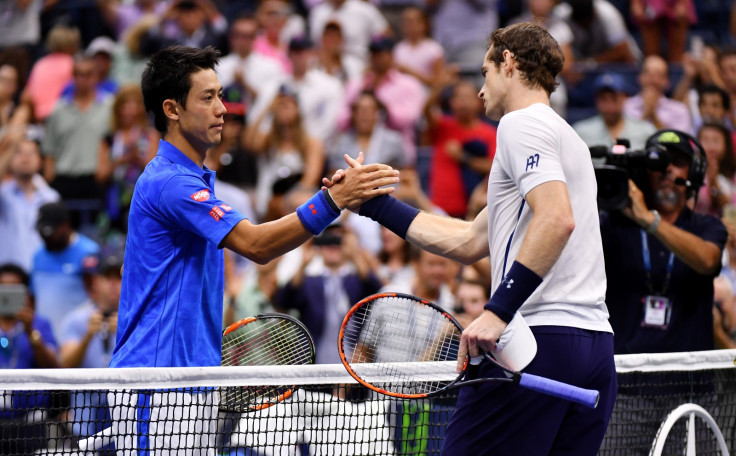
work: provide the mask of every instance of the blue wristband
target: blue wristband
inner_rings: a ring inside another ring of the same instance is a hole
[[[307,201],[298,207],[296,212],[301,222],[306,229],[315,236],[318,235],[340,215],[340,211],[333,208],[327,199],[323,191],[319,191]]]
[[[388,195],[382,195],[369,200],[362,204],[359,211],[359,215],[368,217],[382,225],[401,237],[406,240],[406,234],[410,225],[419,213],[419,209],[413,207],[399,200]]]
[[[491,311],[508,324],[516,312],[521,306],[531,295],[543,281],[541,277],[518,261],[515,260],[504,279],[484,308]]]

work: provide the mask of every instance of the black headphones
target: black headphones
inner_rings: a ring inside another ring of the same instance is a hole
[[[691,160],[686,184],[688,189],[688,198],[696,195],[701,186],[704,184],[707,166],[707,160],[705,151],[699,141],[689,134],[676,129],[663,129],[657,131],[654,135],[650,136],[647,141],[647,149],[651,146],[659,144],[664,146],[668,149],[675,148],[689,156]],[[660,140],[668,137],[676,136],[678,141],[662,141]]]

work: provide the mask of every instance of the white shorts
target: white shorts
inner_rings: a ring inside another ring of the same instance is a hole
[[[219,396],[216,390],[199,391],[189,390],[175,390],[169,391],[152,390],[142,391],[108,392],[108,401],[112,423],[112,440],[115,444],[117,456],[136,456],[143,454],[154,456],[214,456],[215,451],[218,411],[217,403]]]

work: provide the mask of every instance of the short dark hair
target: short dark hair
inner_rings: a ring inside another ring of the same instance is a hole
[[[708,84],[699,89],[698,94],[698,104],[702,103],[702,99],[705,94],[716,94],[720,96],[722,100],[723,105],[726,111],[730,111],[730,99],[729,94],[725,90],[718,86],[714,84]]]
[[[0,275],[7,274],[11,274],[17,276],[21,283],[27,287],[30,287],[30,277],[28,273],[20,266],[16,264],[12,263],[5,263],[0,265]]]
[[[219,60],[220,52],[211,46],[201,49],[177,45],[163,49],[152,56],[143,73],[141,81],[144,103],[147,112],[153,113],[155,126],[158,131],[164,134],[167,130],[167,119],[163,111],[163,102],[168,99],[174,100],[186,108],[186,102],[191,86],[191,75],[200,71],[208,69],[214,70]]]
[[[490,37],[488,45],[490,52],[488,56],[489,60],[499,67],[503,60],[503,51],[508,50],[513,54],[522,78],[530,87],[535,88],[540,87],[546,91],[549,96],[557,87],[556,77],[563,68],[564,56],[558,43],[545,29],[535,24],[527,22],[513,25],[495,30]]]

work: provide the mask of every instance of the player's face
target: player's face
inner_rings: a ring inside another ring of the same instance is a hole
[[[482,67],[485,82],[478,96],[483,100],[485,113],[487,117],[493,120],[500,120],[505,111],[506,87],[500,66],[489,60],[489,56],[492,51],[492,47],[486,54]]]
[[[222,87],[214,71],[210,69],[205,69],[191,75],[191,87],[187,99],[186,108],[179,106],[177,110],[179,117],[179,124],[182,134],[195,149],[204,151],[221,142],[222,136],[222,131],[226,109],[222,101]]]

